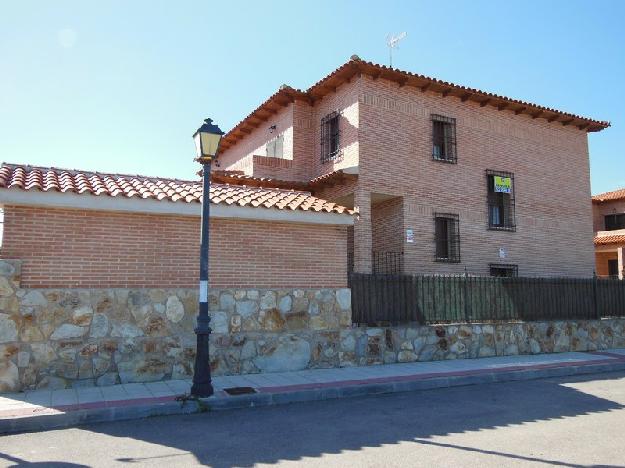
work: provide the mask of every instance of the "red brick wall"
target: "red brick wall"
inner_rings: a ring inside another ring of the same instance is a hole
[[[196,287],[198,279],[200,220],[195,217],[5,206],[4,235],[0,258],[22,260],[22,287]],[[346,226],[336,226],[239,220],[213,218],[211,224],[210,287],[344,287],[346,283]]]
[[[288,180],[307,181],[313,178],[344,168],[358,165],[358,109],[359,79],[342,85],[336,91],[312,105],[297,99],[239,141],[232,147],[222,152],[219,158],[220,170],[241,170],[250,175]],[[321,119],[328,114],[337,110],[341,112],[339,125],[342,156],[340,160],[328,162],[322,164],[320,160]],[[252,163],[252,155],[264,156],[266,143],[279,134],[284,134],[284,157],[294,162],[290,168],[269,168]],[[269,133],[268,128],[276,124],[276,131]]]
[[[594,231],[605,231],[605,222],[604,217],[605,215],[614,214],[625,213],[625,200],[615,200],[615,201],[600,203],[592,203],[593,213],[593,223]]]
[[[403,199],[399,197],[372,204],[371,208],[372,230],[372,245],[373,251],[384,252],[403,252],[404,239],[403,234],[404,230],[403,221]]]
[[[359,172],[358,191],[404,196],[404,224],[406,229],[414,229],[415,244],[404,244],[406,270],[415,273],[463,273],[466,266],[469,273],[488,274],[488,263],[509,263],[519,265],[519,275],[541,275],[591,276],[594,268],[587,134],[577,128],[489,107],[451,97],[446,97],[407,86],[402,87],[383,79],[374,80],[364,76],[360,79],[359,116]],[[488,231],[486,169],[513,172],[515,177],[517,232]],[[456,213],[460,216],[461,264],[434,263],[434,238],[432,217],[435,212]],[[433,113],[456,118],[458,164],[448,164],[432,160],[431,125],[430,117]],[[371,242],[355,225],[355,240]],[[499,259],[500,247],[507,251],[507,258]],[[361,205],[368,203],[365,197],[360,195]]]
[[[608,276],[609,272],[608,265],[608,260],[618,260],[618,255],[616,251],[610,252],[600,252],[595,252],[596,270],[596,274],[599,276]]]
[[[591,207],[587,134],[575,127],[487,106],[405,86],[381,78],[376,79],[363,75],[339,87],[312,106],[298,101],[282,113],[291,117],[294,167],[303,168],[308,160],[308,179],[342,167],[359,164],[359,181],[354,187],[333,187],[319,191],[318,196],[337,201],[352,200],[361,214],[353,229],[357,271],[369,271],[373,238],[371,230],[371,194],[382,194],[404,198],[403,210],[404,228],[414,230],[415,244],[404,245],[406,271],[410,273],[456,273],[489,274],[488,263],[517,263],[521,275],[552,276],[591,276],[594,268],[592,211]],[[515,173],[516,232],[488,230],[486,169]],[[438,212],[459,214],[461,239],[461,262],[457,264],[434,263],[433,215]],[[447,164],[432,160],[431,113],[456,118],[458,164]],[[341,110],[340,131],[344,160],[337,164],[319,162],[319,134],[321,117],[335,110]],[[499,258],[500,247],[507,252],[506,258]],[[257,138],[255,132],[241,142]]]
[[[310,123],[308,105],[297,101],[286,106],[265,122],[262,123],[248,135],[232,147],[220,153],[218,158],[219,166],[214,169],[227,170],[241,170],[250,175],[288,180],[305,181],[310,180],[310,159],[308,154],[301,151],[302,143],[308,145],[307,135],[309,131]],[[283,158],[291,164],[277,165],[255,164],[252,156],[266,156],[266,143],[282,133],[283,137]],[[276,129],[270,133],[269,128],[275,124]]]

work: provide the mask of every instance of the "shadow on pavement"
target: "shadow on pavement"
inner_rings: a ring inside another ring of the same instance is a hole
[[[0,452],[0,461],[5,460],[13,464],[6,466],[9,468],[20,468],[24,467],[31,468],[44,467],[67,468],[89,468],[87,465],[77,464],[58,461],[34,462],[29,462],[18,457],[13,456]]]
[[[119,438],[129,438],[191,453],[203,464],[218,467],[241,466],[299,460],[305,457],[314,457],[409,441],[421,444],[492,455],[499,463],[520,462],[539,462],[568,467],[581,466],[561,461],[437,442],[429,439],[435,436],[492,429],[505,426],[606,412],[623,409],[623,404],[577,390],[566,384],[624,379],[625,372],[608,374],[449,388],[425,391],[230,411],[154,418],[146,420],[98,424],[81,428],[90,439],[102,434]],[[109,461],[114,463],[175,465],[180,452],[152,457],[147,452],[144,457],[125,458],[122,441]]]

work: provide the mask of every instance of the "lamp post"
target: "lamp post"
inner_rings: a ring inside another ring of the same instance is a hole
[[[203,180],[203,190],[201,224],[199,303],[199,312],[195,331],[197,339],[197,346],[191,395],[198,397],[207,397],[213,395],[213,389],[211,381],[209,354],[210,317],[208,313],[208,275],[209,253],[210,182],[211,164],[217,153],[223,133],[218,126],[213,124],[211,119],[207,118],[202,125],[193,135],[197,156],[196,161],[202,164]]]

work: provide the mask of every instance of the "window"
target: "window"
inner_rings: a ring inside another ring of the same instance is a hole
[[[490,272],[490,276],[495,277],[518,277],[518,265],[494,264],[489,264]]]
[[[605,230],[612,230],[625,229],[625,214],[613,214],[609,215],[605,215],[604,219],[605,221]]]
[[[459,223],[459,219],[458,215],[452,214],[435,214],[435,240],[436,248],[435,257],[436,261],[458,263],[460,262],[460,246]]]
[[[340,147],[340,137],[339,124],[340,112],[336,111],[324,117],[321,121],[321,162],[326,163],[330,161],[335,161],[340,160],[341,156]]]
[[[267,157],[283,158],[283,134],[280,134],[266,144],[266,153]]]
[[[514,187],[514,177],[512,173],[487,171],[487,185],[488,193],[487,197],[489,229],[514,231],[516,229],[515,220]]]
[[[612,259],[608,260],[608,275],[611,277],[618,277],[619,273],[618,268],[618,259]]]
[[[432,130],[433,140],[432,155],[433,159],[446,162],[454,163],[457,161],[456,148],[456,123],[455,119],[438,115],[432,115]]]

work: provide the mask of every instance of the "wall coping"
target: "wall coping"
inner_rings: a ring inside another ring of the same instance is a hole
[[[91,194],[83,194],[35,191],[25,191],[17,189],[1,189],[0,194],[0,205],[10,205],[76,209],[166,215],[191,216],[199,217],[201,213],[201,204],[137,198],[128,198],[105,196],[95,196]],[[231,206],[220,204],[211,204],[211,217],[216,218],[251,220],[326,225],[353,225],[354,219],[352,215],[344,214],[294,210],[280,210],[272,208]]]

